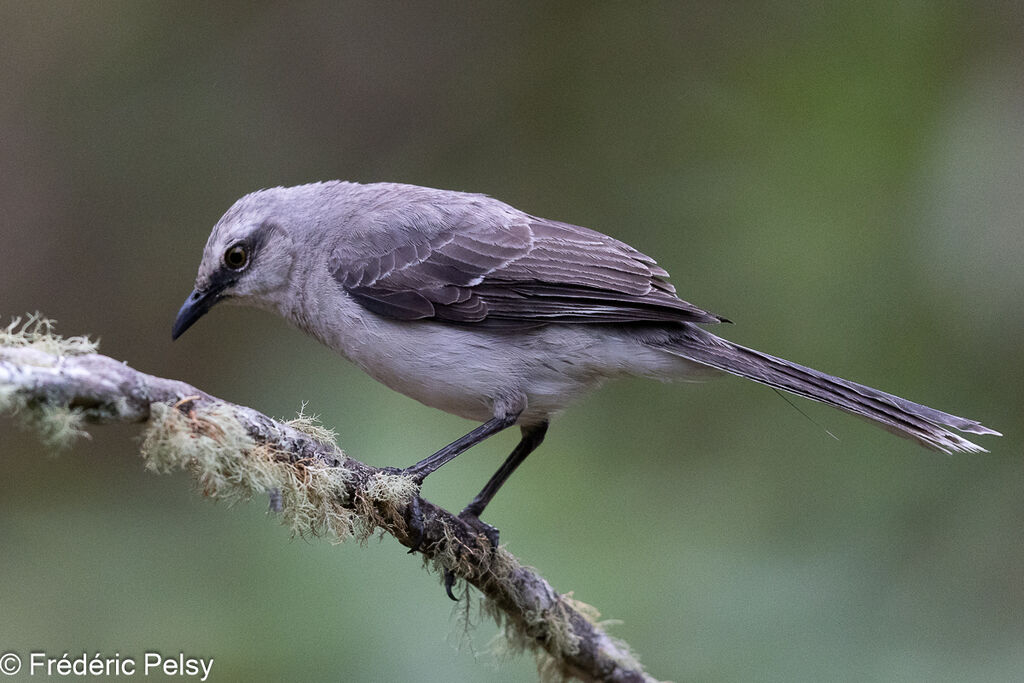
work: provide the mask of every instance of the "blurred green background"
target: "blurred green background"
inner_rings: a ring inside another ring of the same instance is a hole
[[[487,510],[509,548],[563,591],[598,607],[656,677],[706,681],[1009,681],[1024,678],[1024,465],[1021,458],[1024,305],[1024,9],[1016,2],[707,3],[292,3],[2,2],[0,10],[0,315],[39,310],[58,320],[60,333],[97,335],[103,351],[148,372],[183,379],[222,397],[288,418],[307,400],[354,456],[374,464],[409,465],[472,426],[392,393],[271,315],[222,307],[172,345],[169,326],[191,285],[208,230],[237,197],[257,188],[323,179],[388,180],[489,193],[530,212],[606,231],[659,258],[684,298],[737,322],[721,332],[737,341],[976,419],[1007,434],[983,440],[988,456],[940,456],[837,412],[794,399],[809,420],[765,388],[729,378],[700,386],[629,381],[609,386],[556,421],[549,437]],[[535,677],[528,657],[495,664],[485,653],[495,627],[483,621],[461,649],[459,620],[437,581],[390,539],[360,547],[294,539],[266,513],[266,500],[227,509],[199,498],[184,475],[157,477],[143,471],[133,427],[105,427],[55,460],[7,419],[0,422],[0,650],[142,655],[148,649],[215,658],[214,680],[519,681]],[[477,491],[515,442],[512,433],[485,443],[429,479],[424,495],[457,509]]]

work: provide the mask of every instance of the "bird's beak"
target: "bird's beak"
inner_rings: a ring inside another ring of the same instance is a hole
[[[211,309],[222,297],[220,290],[212,288],[205,290],[195,289],[184,302],[177,316],[172,329],[172,340],[176,340],[201,317]]]

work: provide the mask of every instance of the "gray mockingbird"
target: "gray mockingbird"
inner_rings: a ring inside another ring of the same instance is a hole
[[[469,433],[401,472],[418,482],[457,455],[501,430],[519,424],[522,438],[509,457],[460,515],[497,543],[497,532],[478,517],[515,468],[542,442],[551,416],[610,378],[637,376],[658,379],[700,379],[723,371],[866,417],[892,432],[942,452],[985,450],[952,431],[999,435],[980,424],[730,342],[699,327],[725,320],[678,298],[666,272],[653,259],[622,242],[586,228],[530,215],[488,196],[389,183],[367,184],[335,181],[257,191],[238,200],[214,227],[204,250],[193,291],[180,310],[171,335],[176,339],[220,300],[273,311],[351,361],[380,382],[427,405],[481,423]]]

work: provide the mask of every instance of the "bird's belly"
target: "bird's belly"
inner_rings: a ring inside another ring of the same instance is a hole
[[[520,423],[528,424],[542,421],[611,378],[633,375],[666,379],[688,379],[710,370],[643,343],[636,330],[613,326],[552,324],[528,329],[503,330],[470,325],[463,326],[429,321],[397,321],[366,310],[337,289],[326,290],[309,302],[312,311],[300,311],[288,316],[296,325],[347,358],[383,384],[426,405],[478,422],[521,409]],[[319,324],[323,308],[333,311],[332,325]]]
[[[389,387],[426,405],[475,421],[486,421],[501,411],[503,406],[515,405],[525,399],[525,408],[519,422],[528,423],[541,421],[599,385],[612,374],[595,339],[573,333],[551,336],[550,328],[513,334],[464,328],[427,322],[417,323],[380,321],[371,328],[373,335],[362,331],[359,344],[329,345],[339,350],[371,376]]]

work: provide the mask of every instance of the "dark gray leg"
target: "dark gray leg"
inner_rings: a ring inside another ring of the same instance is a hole
[[[521,427],[522,439],[513,451],[476,497],[461,512],[459,517],[467,517],[478,518],[500,488],[521,463],[543,442],[548,426],[548,421],[534,425]]]
[[[428,457],[405,469],[383,468],[388,473],[412,477],[417,484],[421,484],[426,477],[463,452],[493,435],[513,425],[518,418],[518,413],[510,415],[493,418]],[[412,537],[416,539],[409,553],[418,551],[423,540],[423,521],[417,500],[414,504],[409,506],[406,521]]]
[[[493,418],[440,450],[417,463],[398,472],[405,476],[411,476],[417,483],[421,483],[430,474],[460,454],[489,437],[515,424],[518,418],[518,414]]]
[[[500,488],[522,462],[543,442],[549,423],[545,421],[539,424],[521,427],[522,437],[519,443],[497,471],[480,492],[463,510],[459,516],[470,524],[473,528],[487,536],[492,548],[497,548],[499,539],[499,530],[481,521],[479,517]],[[447,569],[444,573],[444,583],[446,592],[450,599],[457,600],[452,591],[455,580],[454,574]]]

